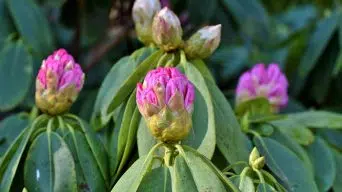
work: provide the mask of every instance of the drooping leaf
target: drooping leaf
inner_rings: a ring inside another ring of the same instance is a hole
[[[53,36],[47,19],[43,12],[43,10],[39,8],[38,4],[32,0],[6,0],[8,9],[9,9],[12,17],[14,21],[16,27],[24,41],[26,43],[40,56],[45,56],[53,51],[55,49]]]
[[[8,117],[0,122],[0,140],[2,141],[0,145],[0,156],[1,156],[5,153],[7,149],[15,140],[20,134],[28,125],[29,124],[28,119],[20,116],[20,114],[15,114],[17,115],[12,115]]]
[[[297,69],[298,73],[296,77],[295,82],[292,87],[294,94],[298,95],[305,84],[307,77],[312,70],[315,66],[324,49],[331,38],[337,26],[339,14],[337,12],[332,14],[328,17],[319,22],[315,30],[310,39],[309,43]]]
[[[214,108],[216,131],[217,145],[219,149],[228,162],[232,164],[238,161],[248,161],[249,153],[251,150],[250,142],[247,138],[242,132],[239,124],[230,105],[222,93],[217,86],[213,83],[207,81],[207,84],[212,97]],[[241,171],[241,169],[237,168],[236,171]]]
[[[171,182],[171,178],[169,170],[167,167],[158,167],[148,172],[141,182],[141,183],[137,191],[140,192],[148,192],[152,191],[165,192],[172,192]]]
[[[332,186],[335,178],[336,172],[335,161],[334,157],[329,148],[329,147],[323,139],[319,137],[316,137],[314,143],[307,148],[308,153],[312,161],[314,166],[315,178],[317,186],[320,192],[321,191],[328,191]]]
[[[9,12],[6,6],[5,1],[7,0],[0,0],[0,21],[1,25],[0,30],[0,49],[1,49],[4,42],[9,35],[14,32],[14,27],[10,18]]]
[[[58,134],[51,132],[42,132],[33,142],[28,153],[25,163],[24,180],[25,178],[25,186],[28,190],[33,192],[48,191],[76,191],[77,187],[75,167],[74,160],[70,151],[67,146],[63,140]]]
[[[341,129],[342,127],[342,115],[341,115],[337,113],[325,111],[307,111],[303,112],[288,114],[287,118],[270,122],[276,126],[280,127],[289,128],[294,126],[295,125],[299,127],[299,126],[312,128],[322,128]]]
[[[185,67],[185,73],[189,79],[194,85],[196,89],[196,95],[194,105],[194,112],[192,116],[193,122],[193,134],[190,134],[186,141],[184,143],[196,149],[201,153],[210,159],[214,153],[216,141],[215,136],[215,120],[213,104],[212,98],[209,91],[205,80],[201,74],[192,63],[186,63],[184,67]]]
[[[254,137],[254,142],[262,156],[265,156],[265,160],[266,164],[271,171],[278,177],[288,191],[299,191],[297,192],[306,191],[310,191],[314,192],[319,191],[315,183],[314,179],[311,174],[306,168],[304,163],[291,151],[287,148],[271,138]]]
[[[256,191],[254,185],[253,180],[249,177],[248,176],[244,177],[244,178],[241,183],[240,180],[241,182],[241,177],[239,175],[233,176],[229,178],[235,185],[239,186],[239,188],[241,191],[242,192],[254,192]]]
[[[257,188],[256,192],[276,192],[276,190],[274,189],[275,188],[266,183],[262,183],[258,185]]]
[[[180,156],[176,156],[175,160],[174,161],[174,165],[168,169],[170,169],[170,171],[172,180],[173,188],[174,191],[184,192],[193,191],[197,191],[197,187],[192,175],[192,173],[187,164],[184,158]]]
[[[137,136],[137,143],[139,156],[143,156],[148,154],[149,150],[157,143],[157,140],[151,135],[150,131],[149,131],[144,119],[142,117],[139,124],[139,126]]]
[[[152,68],[156,65],[161,53],[160,51],[154,52],[153,55],[147,47],[145,51],[145,49],[140,50],[140,52],[147,52],[151,54],[151,55],[140,64],[140,57],[135,58],[135,54],[133,53],[132,57],[125,57],[118,61],[107,75],[103,83],[102,84],[96,100],[92,117],[92,121],[93,126],[97,129],[103,127],[107,123],[110,118],[111,113],[131,94],[135,87],[138,81],[146,74],[148,70]],[[146,57],[146,54],[142,54],[141,57]]]
[[[140,113],[136,105],[135,94],[135,92],[133,92],[128,101],[125,110],[121,124],[118,140],[117,157],[121,161],[118,165],[118,169],[116,171],[116,176],[118,176],[123,167],[127,162],[129,156],[132,150],[136,141],[136,135],[140,120]]]
[[[99,157],[94,157],[92,150],[87,141],[87,139],[84,134],[77,130],[69,129],[70,133],[63,138],[67,144],[72,154],[75,161],[76,174],[78,190],[83,191],[106,191],[106,182],[100,168],[103,165],[99,165],[96,159]]]
[[[288,135],[282,132],[279,128],[275,128],[271,136],[270,137],[283,145],[289,149],[297,155],[303,162],[304,163],[307,170],[310,171],[311,175],[314,176],[313,170],[313,166],[311,161],[307,153],[302,146],[298,144],[299,143]]]
[[[1,159],[0,166],[0,191],[9,191],[12,184],[14,178],[17,172],[19,164],[22,158],[22,156],[31,137],[35,129],[41,128],[41,126],[43,126],[46,121],[46,117],[47,116],[43,115],[35,119],[32,125],[22,131],[18,137],[13,142],[4,155]]]
[[[31,56],[26,50],[22,42],[19,41],[15,43],[13,42],[6,43],[5,47],[1,50],[0,55],[0,89],[4,91],[2,91],[0,97],[0,111],[6,111],[11,109],[18,105],[25,97],[30,87],[30,83],[32,78],[32,60]]]
[[[342,131],[340,130],[336,130],[324,129],[323,131],[323,129],[319,131],[319,133],[322,137],[323,138],[331,145],[332,145],[337,148],[337,149],[342,150]]]

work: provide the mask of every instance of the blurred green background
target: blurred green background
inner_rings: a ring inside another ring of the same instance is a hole
[[[289,93],[291,97],[289,105],[284,111],[300,111],[306,108],[324,109],[342,112],[342,6],[340,0],[280,0],[276,1],[262,0],[162,0],[162,4],[168,6],[180,16],[184,29],[186,38],[200,27],[211,24],[222,24],[223,28],[220,48],[206,62],[212,71],[220,87],[227,97],[233,101],[234,91],[238,77],[245,70],[257,63],[278,63],[286,73],[290,83]],[[136,38],[130,12],[134,0],[0,0],[0,119],[21,111],[30,111],[34,104],[34,93],[35,77],[42,60],[58,48],[66,48],[77,60],[86,72],[86,84],[77,102],[71,110],[86,119],[90,118],[97,92],[105,76],[113,64],[121,57],[129,54],[142,45]]]

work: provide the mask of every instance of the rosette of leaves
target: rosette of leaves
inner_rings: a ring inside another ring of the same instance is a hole
[[[139,158],[125,173],[116,184],[111,192],[139,191],[213,191],[217,192],[232,191],[239,191],[237,187],[229,180],[212,164],[210,160],[190,147],[177,144],[175,145],[169,145],[162,143],[158,143],[151,149],[147,155]],[[165,155],[161,156],[157,155],[156,150],[164,147],[165,149]]]
[[[196,91],[196,98],[194,104],[194,112],[192,116],[193,127],[192,132],[182,143],[195,149],[211,160],[217,145],[227,161],[231,163],[242,160],[247,160],[250,149],[249,142],[241,130],[237,120],[230,105],[215,83],[213,78],[202,57],[193,57],[197,55],[184,49],[187,45],[190,50],[197,46],[190,47],[186,44],[191,42],[197,45],[206,42],[196,40],[202,35],[196,33],[193,38],[186,42],[177,38],[176,46],[171,45],[174,43],[172,38],[163,39],[165,36],[163,29],[157,27],[158,31],[153,31],[155,38],[158,42],[150,43],[144,47],[121,59],[114,65],[104,80],[98,93],[93,112],[91,123],[95,130],[105,130],[109,133],[108,146],[107,146],[110,156],[110,169],[113,185],[118,179],[122,171],[128,163],[136,142],[137,144],[138,153],[140,157],[147,155],[150,150],[157,142],[149,133],[145,123],[141,118],[135,100],[135,92],[136,84],[142,81],[148,71],[158,67],[176,67],[182,70],[195,87]],[[165,9],[157,13],[153,21],[160,21],[155,18],[159,15],[162,19],[169,18],[162,15],[168,13],[173,19],[177,16]],[[180,28],[170,30],[175,33],[172,36],[181,34]],[[177,26],[178,22],[174,20],[171,26]],[[216,26],[210,29],[219,30],[221,26]],[[149,12],[143,9],[145,13],[136,16],[143,16]],[[199,50],[207,54],[208,50]],[[209,50],[210,54],[214,49]],[[216,31],[215,35],[220,35]],[[215,43],[219,43],[216,38]],[[160,26],[155,23],[154,26]],[[167,44],[162,45],[167,41]]]
[[[88,124],[76,116],[68,114],[57,116],[51,116],[44,114],[39,116],[28,126],[20,131],[19,137],[16,137],[2,157],[0,163],[0,191],[21,191],[24,187],[29,191],[106,191],[109,187],[107,154],[102,144]]]
[[[289,191],[327,191],[330,189],[338,190],[341,182],[338,178],[338,174],[339,165],[336,160],[342,148],[341,143],[336,141],[341,140],[342,115],[328,111],[312,110],[307,111],[303,107],[297,106],[301,112],[286,113],[276,114],[272,113],[271,105],[267,99],[259,97],[240,104],[234,109],[241,123],[243,131],[251,135],[253,142],[260,152],[261,155],[265,156],[267,166],[280,183]]]

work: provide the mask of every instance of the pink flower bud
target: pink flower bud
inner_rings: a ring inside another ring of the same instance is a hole
[[[136,0],[133,6],[132,13],[132,15],[135,25],[136,32],[140,41],[147,45],[151,43],[153,43],[152,34],[152,24],[154,15],[161,9],[161,5],[159,0]]]
[[[217,25],[213,26],[208,26],[204,27],[196,32],[195,34],[191,36],[189,40],[187,40],[185,44],[185,48],[184,48],[186,53],[189,58],[196,58],[203,59],[208,57],[216,50],[219,45],[221,38],[221,25]]]
[[[164,142],[172,142],[181,140],[187,136],[192,126],[191,116],[193,109],[193,105],[195,94],[194,88],[191,82],[176,68],[162,68],[160,67],[148,73],[145,78],[143,84],[138,83],[136,97],[139,110],[144,117],[150,130],[155,137]]]
[[[237,104],[252,99],[259,97],[263,97],[267,98],[271,105],[273,110],[277,111],[281,108],[287,105],[288,101],[288,95],[287,91],[288,87],[288,82],[286,77],[281,71],[281,70],[277,64],[270,64],[266,69],[264,64],[256,64],[251,70],[246,72],[240,77],[236,91],[236,100]]]
[[[182,38],[183,33],[182,29],[181,24],[178,17],[168,8],[164,7],[161,11],[160,10],[154,18],[152,25],[152,36],[155,43],[162,49],[166,51],[171,51],[176,49],[180,47],[183,43]]]
[[[76,63],[71,55],[69,55],[64,49],[60,49],[56,51],[45,60],[43,61],[36,80],[36,105],[44,112],[53,115],[61,114],[67,111],[76,99],[79,93],[83,86],[84,80],[84,74],[79,64]]]

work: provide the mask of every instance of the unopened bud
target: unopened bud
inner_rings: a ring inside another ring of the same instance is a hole
[[[151,43],[153,43],[152,34],[152,24],[154,15],[161,9],[160,1],[158,0],[136,0],[133,6],[132,12],[132,16],[135,24],[135,29],[138,37],[140,41],[147,45]]]
[[[249,165],[252,166],[253,162],[260,157],[260,154],[256,147],[254,147],[249,156]]]
[[[191,117],[193,109],[193,105],[195,94],[194,88],[190,81],[181,73],[179,72],[177,68],[159,68],[149,72],[145,78],[143,84],[139,83],[137,86],[137,96],[136,96],[138,108],[145,120],[149,129],[154,137],[163,142],[176,142],[185,138],[188,134],[192,126],[192,119]]]
[[[203,28],[199,30],[194,34],[186,41],[184,49],[185,49],[185,52],[189,58],[196,58],[203,59],[208,57],[216,50],[219,45],[221,38],[221,25],[216,25],[214,26],[208,26]]]
[[[258,170],[263,168],[265,164],[265,158],[263,157],[259,157],[259,158],[255,160],[251,166],[253,169],[258,169]]]
[[[72,56],[67,53],[64,49],[60,49],[56,51],[45,60],[43,62],[38,74],[36,81],[36,91],[35,95],[36,103],[37,107],[42,110],[42,111],[51,115],[55,115],[60,114],[66,112],[70,108],[72,104],[76,99],[79,93],[83,86],[84,80],[84,74],[80,66],[74,60]]]
[[[183,33],[179,19],[169,8],[165,7],[160,11],[157,14],[154,18],[152,26],[152,34],[154,42],[162,49],[166,51],[169,51],[174,50],[178,48],[182,45],[182,35]]]

